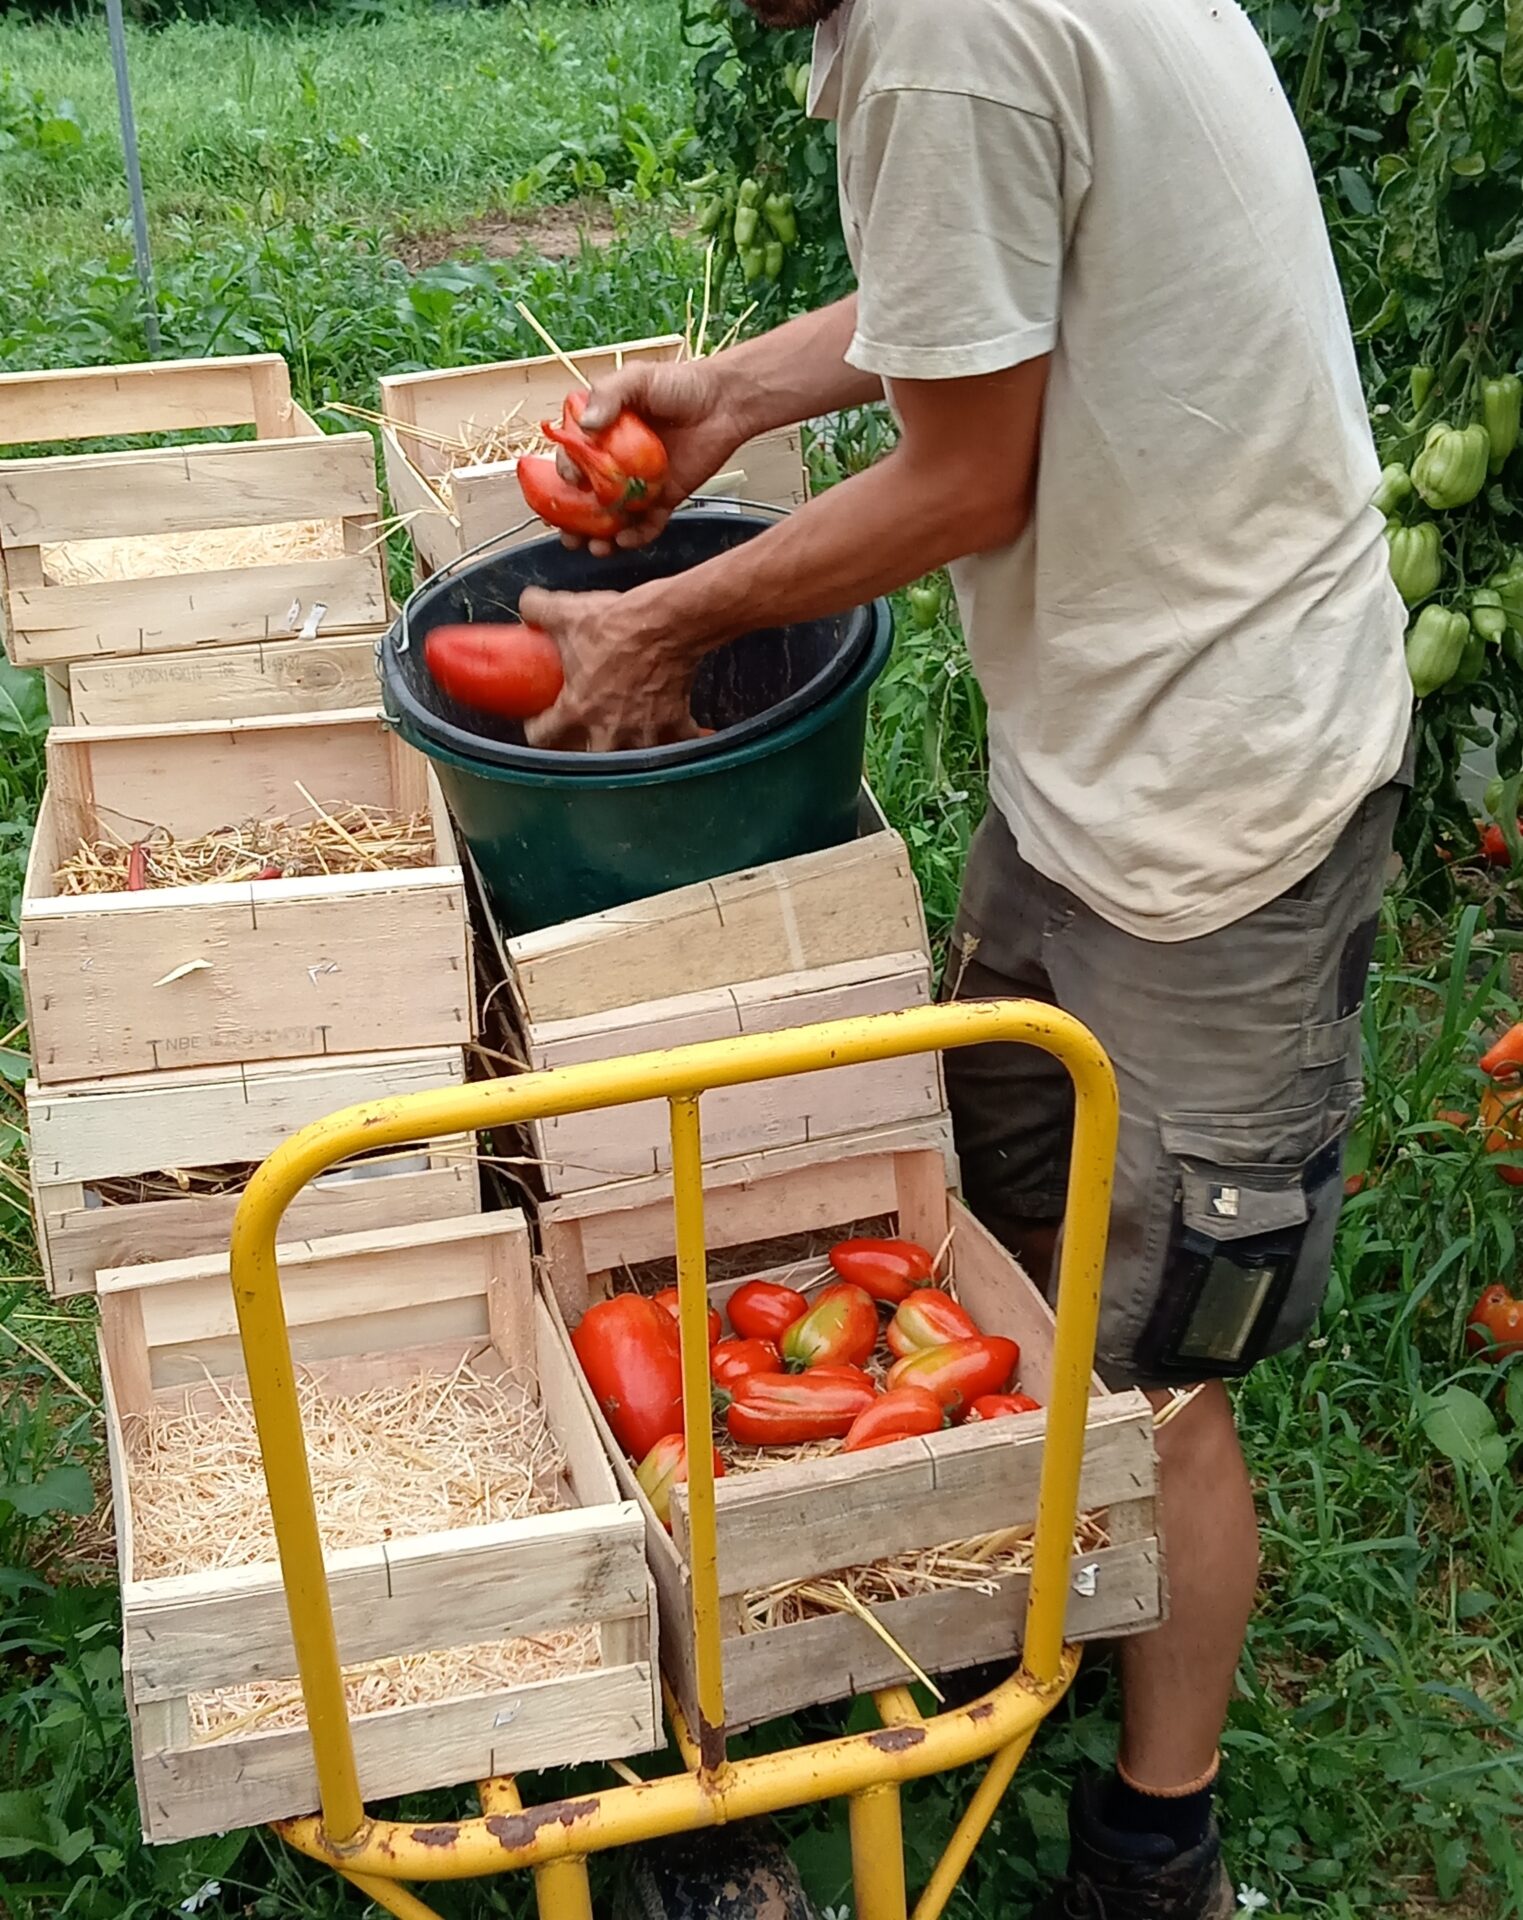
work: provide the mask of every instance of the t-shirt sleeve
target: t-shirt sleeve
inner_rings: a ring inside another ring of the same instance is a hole
[[[1018,108],[959,92],[906,87],[873,93],[853,113],[843,156],[843,213],[853,225],[858,276],[858,326],[846,358],[855,367],[890,379],[966,378],[1001,370],[1049,352],[1056,343],[1065,226],[1062,137],[1054,121]]]

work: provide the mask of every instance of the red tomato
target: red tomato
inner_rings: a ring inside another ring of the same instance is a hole
[[[801,1370],[819,1365],[860,1364],[870,1356],[877,1341],[878,1327],[877,1314],[873,1299],[859,1287],[839,1282],[825,1289],[807,1313],[788,1328],[781,1343],[782,1358],[790,1369]]]
[[[857,1417],[846,1435],[843,1452],[854,1452],[939,1431],[944,1423],[944,1410],[934,1394],[922,1387],[901,1386],[883,1394]]]
[[[888,1385],[915,1384],[928,1388],[957,1421],[974,1400],[1003,1391],[1015,1374],[1021,1353],[1017,1342],[1000,1336],[966,1338],[933,1348],[921,1350],[895,1362],[888,1375]]]
[[[842,1279],[867,1291],[873,1298],[894,1305],[906,1299],[915,1288],[928,1284],[934,1275],[934,1257],[919,1243],[898,1239],[856,1238],[839,1243],[830,1250],[829,1261]]]
[[[671,1531],[670,1502],[672,1488],[688,1480],[688,1458],[686,1441],[683,1433],[673,1433],[660,1438],[637,1467],[636,1478],[662,1525]],[[713,1470],[715,1478],[724,1477],[724,1466],[716,1448],[713,1452]]]
[[[664,1309],[680,1327],[680,1295],[677,1287],[665,1289],[653,1296],[656,1304]],[[718,1310],[710,1306],[707,1316],[708,1329],[707,1342],[711,1351],[719,1340],[722,1332],[722,1320]]]
[[[737,1380],[751,1373],[782,1371],[782,1361],[778,1348],[773,1342],[765,1340],[726,1338],[721,1340],[711,1349],[711,1377],[716,1385],[728,1388]]]
[[[572,1335],[572,1345],[599,1405],[620,1445],[635,1459],[643,1459],[658,1440],[682,1428],[680,1345],[675,1324],[666,1312],[649,1299],[631,1292],[594,1304],[583,1317]]]
[[[507,719],[520,720],[539,715],[555,703],[563,687],[563,667],[555,642],[542,629],[523,624],[481,622],[440,626],[429,632],[424,641],[424,658],[430,675],[445,694],[466,706]]]
[[[1516,1153],[1523,1149],[1523,1093],[1514,1090],[1504,1093],[1493,1087],[1487,1087],[1480,1100],[1479,1122],[1486,1130],[1485,1149],[1488,1154]],[[1523,1186],[1523,1164],[1498,1165],[1496,1171],[1506,1183]]]
[[[887,1345],[896,1358],[902,1358],[915,1351],[978,1335],[980,1330],[963,1308],[941,1290],[928,1286],[917,1289],[898,1307],[887,1329]]]
[[[1494,1282],[1482,1291],[1475,1304],[1467,1321],[1466,1344],[1472,1352],[1487,1352],[1494,1358],[1523,1350],[1523,1300],[1514,1299],[1507,1287]]]
[[[744,1339],[764,1339],[778,1341],[791,1325],[809,1310],[809,1302],[801,1292],[775,1282],[753,1280],[744,1283],[730,1295],[727,1305],[729,1320],[737,1335]]]
[[[963,1424],[973,1424],[1021,1413],[1040,1410],[1041,1403],[1023,1393],[1001,1393],[981,1396],[971,1403]]]
[[[824,1366],[803,1374],[755,1373],[735,1382],[725,1420],[732,1439],[745,1445],[795,1445],[814,1440],[844,1437],[860,1413],[873,1404],[878,1392],[869,1378],[857,1368]]]

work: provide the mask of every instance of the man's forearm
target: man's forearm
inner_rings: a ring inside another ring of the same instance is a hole
[[[802,316],[714,357],[714,372],[723,374],[748,437],[850,406],[865,404],[884,397],[881,379],[851,367],[844,358],[856,327],[856,295],[828,307]]]

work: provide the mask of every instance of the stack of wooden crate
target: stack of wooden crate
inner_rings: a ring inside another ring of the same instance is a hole
[[[292,399],[285,363],[270,356],[0,376],[0,581],[0,615],[11,660],[45,670],[54,725],[47,746],[48,780],[20,910],[22,962],[35,1074],[27,1090],[39,1247],[52,1290],[89,1290],[99,1268],[214,1252],[224,1241],[242,1179],[295,1128],[353,1100],[461,1080],[474,1021],[463,880],[452,831],[427,764],[381,727],[373,648],[389,612],[373,446],[367,434],[325,435]],[[426,866],[69,895],[56,876],[85,843],[194,838],[244,821],[302,820],[355,805],[427,818]],[[474,1152],[460,1141],[339,1176],[297,1203],[302,1232],[416,1221],[477,1208]]]

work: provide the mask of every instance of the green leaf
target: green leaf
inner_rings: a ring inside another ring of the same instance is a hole
[[[24,1085],[30,1073],[30,1058],[25,1052],[12,1048],[0,1047],[0,1079],[14,1085]]]
[[[1505,18],[1506,34],[1500,68],[1502,83],[1507,92],[1516,100],[1523,100],[1523,0],[1507,0]]]
[[[1514,1366],[1510,1372],[1505,1392],[1505,1405],[1510,1422],[1523,1432],[1523,1366]]]
[[[46,693],[41,673],[16,667],[0,655],[0,735],[12,734],[24,737],[40,736],[47,727]]]
[[[1353,167],[1343,166],[1338,169],[1337,178],[1345,199],[1354,212],[1361,215],[1368,215],[1374,212],[1375,204],[1373,193],[1363,174]]]
[[[1488,18],[1488,10],[1481,0],[1472,0],[1459,15],[1454,24],[1455,32],[1462,34],[1473,34],[1478,32],[1486,25]]]
[[[35,1518],[54,1512],[80,1516],[88,1514],[94,1505],[94,1494],[88,1473],[82,1466],[53,1467],[33,1482],[0,1483],[0,1507],[7,1504],[24,1517]]]
[[[1456,1836],[1447,1840],[1435,1850],[1434,1863],[1436,1889],[1440,1900],[1451,1901],[1459,1891],[1469,1864],[1468,1846],[1463,1838]]]
[[[1432,1445],[1455,1465],[1479,1470],[1487,1474],[1499,1472],[1506,1464],[1509,1450],[1487,1405],[1477,1394],[1453,1384],[1429,1402],[1423,1421],[1424,1431]]]

